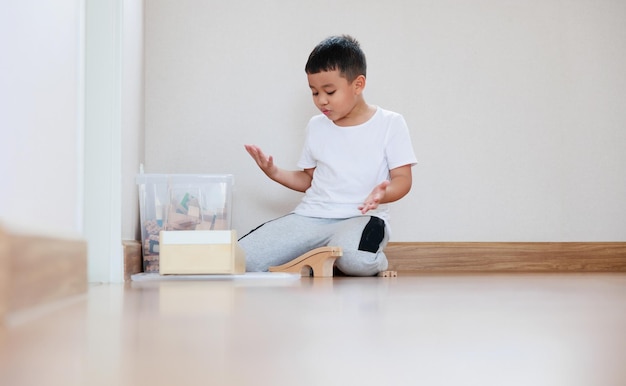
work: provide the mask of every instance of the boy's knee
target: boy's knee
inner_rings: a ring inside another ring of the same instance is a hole
[[[375,253],[367,252],[356,250],[347,250],[343,249],[343,254],[336,262],[336,267],[342,272],[347,275],[354,276],[372,276],[387,269],[388,263],[385,255],[382,251]]]
[[[386,229],[384,221],[378,217],[372,216],[364,227],[357,245],[349,247],[342,243],[343,252],[343,256],[338,259],[336,263],[336,267],[345,274],[353,276],[371,276],[387,269],[388,263],[383,250],[387,240]]]
[[[365,226],[362,232],[360,241],[358,246],[358,250],[361,251],[373,253],[377,253],[381,248],[381,246],[385,238],[385,224],[383,220],[373,215]]]

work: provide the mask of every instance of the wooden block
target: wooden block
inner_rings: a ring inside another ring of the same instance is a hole
[[[167,223],[166,229],[173,230],[193,230],[200,221],[199,217],[190,216],[185,214],[178,213],[174,211],[170,211],[168,214]]]
[[[200,216],[200,208],[195,206],[189,206],[188,209],[187,215],[195,218],[199,218]]]
[[[124,280],[127,281],[131,280],[132,275],[143,271],[142,256],[142,252],[141,243],[135,240],[122,240],[123,247],[124,259]]]
[[[268,268],[270,272],[282,272],[299,273],[303,276],[308,276],[312,269],[314,277],[333,277],[333,267],[336,259],[342,256],[342,249],[339,247],[330,247],[321,247],[310,251],[283,265]]]
[[[390,271],[389,270],[385,271],[379,272],[377,276],[380,277],[397,277],[397,271]]]
[[[209,231],[205,230],[195,230],[191,231],[161,231],[160,238],[159,272],[163,275],[172,274],[245,274],[245,253],[238,243],[235,230],[229,230]]]

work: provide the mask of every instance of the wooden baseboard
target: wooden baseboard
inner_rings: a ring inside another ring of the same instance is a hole
[[[0,286],[0,308],[4,307],[5,315],[55,301],[69,296],[81,294],[87,292],[87,244],[84,240],[76,239],[67,239],[17,234],[0,230],[0,277],[5,286]]]
[[[3,325],[7,311],[8,313],[9,289],[9,283],[10,275],[9,271],[10,267],[9,262],[9,249],[10,247],[8,234],[0,227],[0,327]]]
[[[390,242],[385,250],[389,263],[389,270],[412,272],[626,272],[626,242],[429,242]]]
[[[122,240],[123,247],[124,261],[124,280],[127,281],[131,280],[131,275],[138,273],[143,272],[143,258],[142,253],[141,242],[134,240]]]
[[[390,242],[385,250],[389,263],[389,270],[403,272],[626,272],[626,242]],[[142,272],[141,244],[137,241],[124,241],[125,279],[129,280],[131,274]]]

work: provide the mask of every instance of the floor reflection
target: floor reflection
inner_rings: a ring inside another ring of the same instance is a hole
[[[91,286],[88,295],[42,312],[15,318],[0,341],[0,385],[45,385],[276,385],[403,384],[558,385],[623,385],[626,380],[626,368],[621,363],[626,354],[626,274],[548,275],[467,275],[426,275],[392,278],[304,278],[296,280],[266,280],[160,281]]]

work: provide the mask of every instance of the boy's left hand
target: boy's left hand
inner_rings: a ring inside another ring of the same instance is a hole
[[[389,185],[391,181],[385,180],[374,188],[373,190],[366,199],[363,204],[358,207],[362,214],[366,213],[370,210],[376,209],[384,198],[386,193],[386,189]]]

